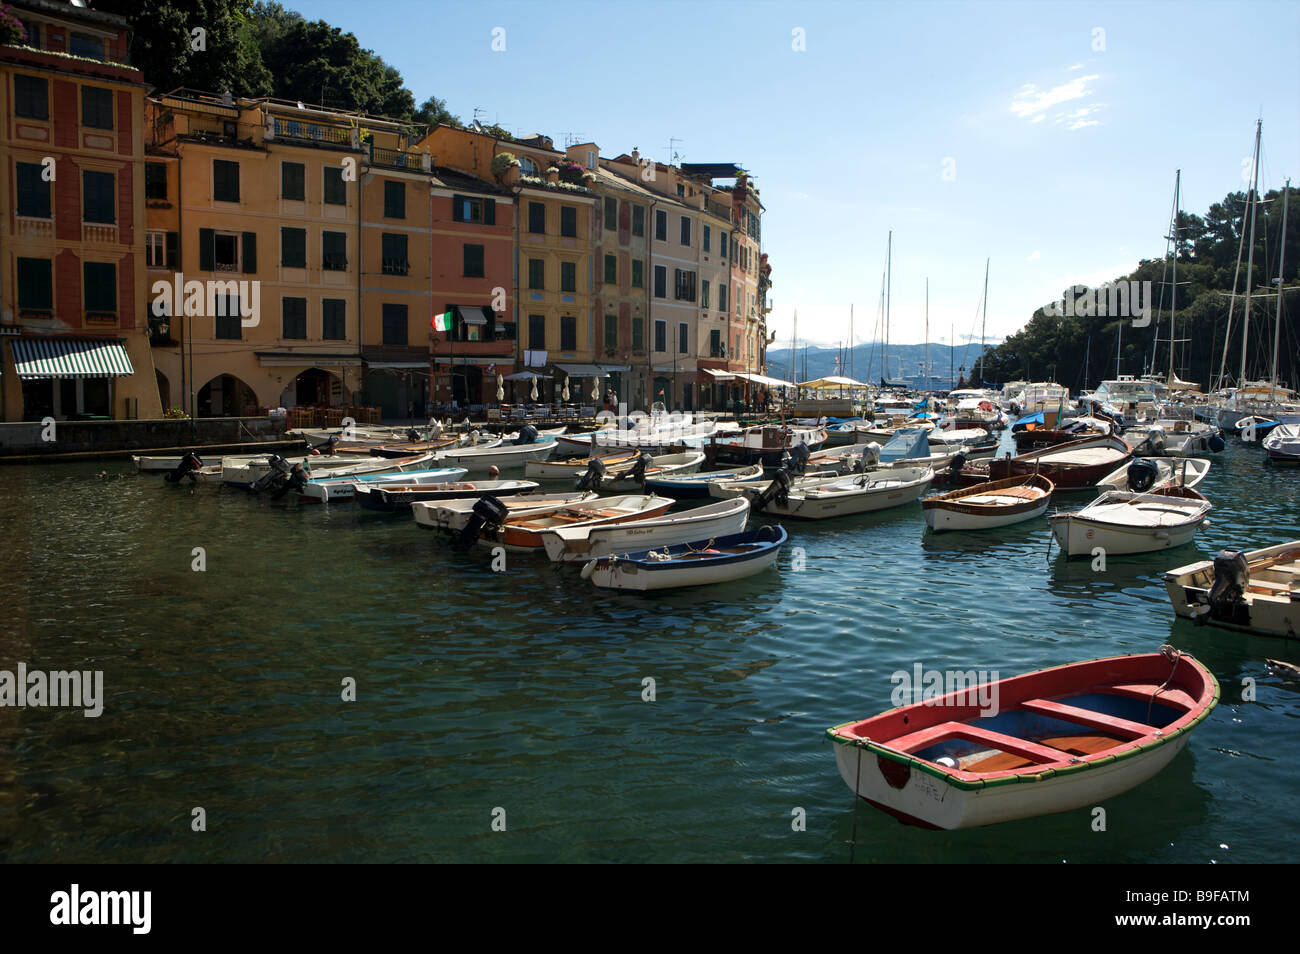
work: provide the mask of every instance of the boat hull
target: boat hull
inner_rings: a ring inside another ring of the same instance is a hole
[[[548,557],[552,562],[581,563],[603,556],[681,544],[689,541],[736,534],[743,531],[749,515],[748,501],[735,500],[696,509],[710,512],[693,518],[694,510],[682,514],[601,527],[543,533],[543,541]]]
[[[1209,595],[1214,582],[1214,564],[1208,559],[1167,571],[1164,578],[1166,590],[1176,615],[1221,628],[1267,636],[1294,638],[1300,633],[1300,598],[1292,598],[1293,593],[1300,594],[1300,587],[1296,586],[1300,572],[1300,540],[1244,553],[1248,563],[1252,564],[1252,583],[1257,584],[1264,576],[1256,565],[1263,562],[1285,561],[1268,575],[1275,578],[1271,587],[1252,586],[1239,598],[1216,608],[1211,605]],[[1289,574],[1291,582],[1278,584],[1277,580],[1285,580]]]

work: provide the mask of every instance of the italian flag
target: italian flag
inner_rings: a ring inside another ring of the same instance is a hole
[[[444,313],[433,315],[431,323],[434,331],[449,331],[452,326],[452,312],[448,311]]]

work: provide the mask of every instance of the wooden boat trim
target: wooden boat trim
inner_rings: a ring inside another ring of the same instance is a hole
[[[961,514],[987,516],[1014,516],[1035,510],[1043,505],[1044,500],[1054,492],[1055,486],[1051,480],[1040,475],[1016,476],[981,483],[920,500],[923,511],[935,509]],[[981,496],[1021,488],[1037,490],[1042,492],[1017,504],[1000,504],[980,502],[963,502],[964,498]]]

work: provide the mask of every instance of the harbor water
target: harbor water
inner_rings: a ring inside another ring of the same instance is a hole
[[[1297,644],[1175,621],[1161,574],[1226,547],[1256,548],[1300,537],[1300,472],[1265,465],[1261,448],[1231,440],[1199,488],[1216,508],[1195,544],[1161,554],[1110,559],[1104,569],[1060,557],[1044,520],[977,534],[928,535],[918,505],[821,524],[793,523],[777,569],[732,585],[647,595],[602,592],[541,556],[510,553],[500,573],[486,547],[459,553],[409,519],[372,514],[352,504],[307,506],[208,485],[175,488],[122,462],[1,469],[0,668],[103,671],[103,714],[88,719],[80,708],[0,708],[0,859],[10,862],[464,862],[475,861],[772,862],[1260,862],[1289,860],[1300,852],[1300,795],[1295,784],[1300,681],[1269,673],[1266,656],[1300,663]],[[976,669],[1008,675],[1105,655],[1154,651],[1166,642],[1196,655],[1221,681],[1222,701],[1167,769],[1104,806],[1104,831],[1091,808],[957,833],[909,828],[855,799],[838,775],[826,727],[889,709],[897,672]],[[1054,503],[1073,508],[1089,498],[1068,494]]]

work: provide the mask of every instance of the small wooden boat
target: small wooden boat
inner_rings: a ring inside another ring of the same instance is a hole
[[[1109,555],[1153,552],[1183,545],[1191,541],[1197,530],[1205,523],[1212,506],[1198,491],[1173,485],[1156,493],[1135,493],[1124,491],[1108,491],[1079,511],[1052,515],[1049,519],[1054,537],[1067,556],[1092,556],[1098,547]]]
[[[355,499],[363,509],[388,513],[409,512],[414,502],[441,501],[479,497],[489,494],[500,497],[526,494],[539,489],[539,484],[534,481],[513,479],[466,482],[459,480],[433,484],[369,483],[356,485]]]
[[[751,466],[726,470],[680,474],[657,475],[646,479],[645,485],[646,491],[678,499],[710,498],[710,485],[719,482],[744,483],[752,483],[762,480],[764,471],[760,463]]]
[[[530,460],[524,466],[525,477],[541,480],[571,480],[584,474],[590,467],[593,461],[600,461],[607,470],[615,468],[625,464],[631,466],[640,452],[624,451],[592,457],[567,457],[562,459]]]
[[[639,458],[630,465],[620,465],[600,479],[599,488],[603,491],[640,489],[643,481],[648,479],[692,475],[698,472],[707,457],[702,451],[695,450],[686,452],[649,457],[642,468]]]
[[[780,466],[782,456],[801,443],[806,444],[810,452],[819,450],[828,438],[824,427],[814,426],[780,425],[764,425],[746,429],[734,438],[724,440],[712,439],[703,446],[711,467],[719,467],[760,463],[768,467]]]
[[[1054,486],[1051,481],[1038,475],[1014,477],[979,484],[921,500],[921,505],[927,525],[935,532],[980,530],[1006,526],[1038,518],[1046,512]]]
[[[1300,633],[1300,539],[1251,551],[1222,551],[1212,560],[1200,561],[1168,571],[1163,579],[1176,615],[1193,619],[1198,623],[1264,635],[1294,638]]]
[[[581,525],[556,528],[543,532],[543,541],[551,562],[584,563],[594,558],[611,554],[679,544],[684,542],[743,532],[749,513],[749,503],[743,497],[729,500],[714,502],[680,513],[604,526]]]
[[[354,476],[366,474],[429,469],[436,455],[425,454],[399,459],[383,459],[329,456],[315,456],[284,458],[285,463],[291,466],[301,464],[308,478]],[[272,473],[271,454],[252,457],[222,457],[221,479],[223,484],[240,487],[250,487],[260,479]]]
[[[967,464],[956,474],[946,473],[949,486],[967,486],[987,480],[995,480],[1038,473],[1053,482],[1056,492],[1091,489],[1096,483],[1129,459],[1132,448],[1121,438],[1112,435],[1082,439],[1011,457],[999,458]]]
[[[635,591],[647,591],[730,582],[752,576],[773,565],[789,535],[781,526],[764,526],[752,531],[709,538],[671,546],[603,557],[589,561],[583,568],[581,576],[599,587]]]
[[[892,508],[913,502],[930,486],[934,475],[930,468],[889,468],[833,478],[801,486],[791,482],[788,490],[783,488],[780,473],[765,490],[750,489],[745,492],[754,510],[777,516],[787,516],[799,519],[819,520],[850,516]]]
[[[1208,669],[1190,655],[1165,647],[1161,652],[1096,659],[968,687],[964,680],[955,691],[826,730],[834,746],[839,774],[854,794],[903,822],[928,828],[949,830],[981,826],[1093,806],[1143,783],[1164,768],[1187,744],[1190,733],[1219,702],[1219,685]]]
[[[311,477],[302,488],[296,491],[304,502],[341,502],[353,499],[359,486],[383,486],[387,484],[420,485],[433,485],[462,480],[466,475],[465,469],[457,467],[444,467],[413,471],[403,471],[389,470],[342,476]]]
[[[560,527],[586,525],[597,526],[650,518],[664,514],[674,504],[671,499],[642,494],[612,497],[597,497],[591,495],[586,499],[543,510],[533,508],[508,512],[501,521],[484,521],[477,539],[485,544],[502,545],[511,550],[536,552],[544,551],[543,531]],[[422,506],[432,506],[435,521],[449,532],[458,532],[470,524],[470,517],[482,512],[474,507],[482,501],[467,501],[461,500],[439,505],[413,505],[413,510]]]
[[[410,508],[415,522],[423,528],[457,533],[464,529],[473,515],[474,508],[482,499],[492,499],[512,515],[547,513],[595,500],[597,495],[590,492],[577,492],[554,494],[538,494],[526,493],[499,497],[472,493],[467,496],[462,496],[449,500],[438,500],[412,503]]]
[[[486,474],[494,467],[501,471],[513,468],[523,468],[530,461],[548,459],[557,447],[554,439],[524,444],[503,443],[496,446],[456,448],[435,453],[436,460],[447,465],[464,467],[471,475]]]
[[[874,441],[869,442],[829,447],[810,453],[804,470],[828,471],[843,474],[877,468],[880,458],[881,444]]]
[[[1171,486],[1181,486],[1194,487],[1202,481],[1208,472],[1211,462],[1201,458],[1144,458],[1134,458],[1097,482],[1096,486],[1101,492],[1108,489],[1138,492],[1155,492]]]

